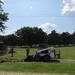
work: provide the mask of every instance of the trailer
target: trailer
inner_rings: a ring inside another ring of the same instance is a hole
[[[50,47],[42,49],[36,51],[33,55],[33,59],[36,61],[41,61],[39,60],[48,61],[52,59],[56,58],[56,51],[54,47]]]

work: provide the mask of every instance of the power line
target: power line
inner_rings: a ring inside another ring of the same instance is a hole
[[[66,17],[75,17],[75,16],[65,16],[52,14],[10,14],[11,17],[63,17],[61,18]]]

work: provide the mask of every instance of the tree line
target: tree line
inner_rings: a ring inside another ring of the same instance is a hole
[[[5,36],[0,36],[0,42],[4,42],[6,45],[13,46],[22,46],[20,47],[28,45],[29,46],[40,44],[44,43],[48,43],[50,45],[55,45],[62,46],[62,45],[66,46],[71,45],[75,45],[75,33],[74,31],[71,35],[69,32],[62,32],[61,34],[56,32],[55,30],[54,30],[50,32],[52,33],[48,34],[41,29],[42,28],[32,27],[34,28],[30,27],[24,27],[20,29],[19,29],[14,33],[16,34],[13,34]],[[0,30],[1,32],[5,30],[4,29],[7,27],[3,24],[5,24],[5,21],[6,23],[9,18],[8,17],[8,13],[5,13],[3,9],[2,10],[2,6],[3,2],[0,0]]]
[[[62,32],[61,34],[56,32],[55,30],[54,30],[50,32],[52,33],[48,34],[41,29],[42,28],[32,27],[34,28],[30,27],[24,27],[20,29],[19,29],[14,33],[16,34],[13,34],[5,36],[0,36],[0,41],[5,43],[6,45],[13,46],[22,46],[20,47],[27,46],[31,46],[32,47],[34,45],[47,43],[47,44],[55,46],[57,45],[58,46],[66,46],[73,45],[74,47],[75,43],[75,33],[74,31],[71,35],[69,32]]]

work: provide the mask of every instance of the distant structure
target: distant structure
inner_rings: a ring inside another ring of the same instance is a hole
[[[48,44],[39,44],[39,49],[41,49],[48,48]]]

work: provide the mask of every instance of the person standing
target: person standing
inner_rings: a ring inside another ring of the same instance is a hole
[[[26,55],[29,56],[29,52],[30,50],[28,46],[26,50]]]
[[[11,47],[11,57],[13,57],[13,47]]]

